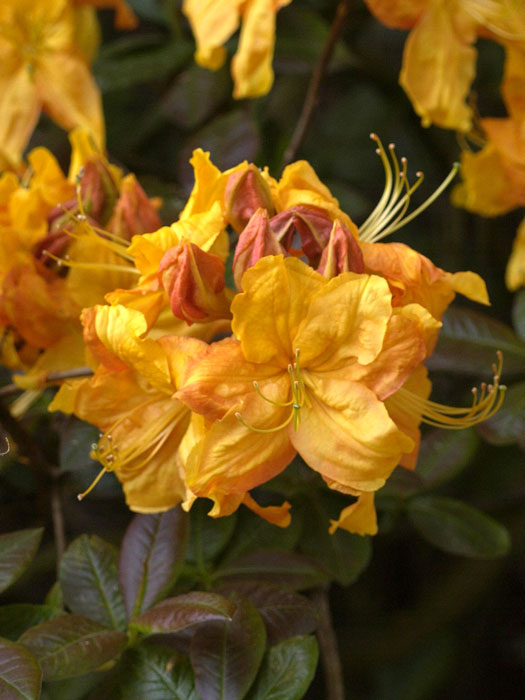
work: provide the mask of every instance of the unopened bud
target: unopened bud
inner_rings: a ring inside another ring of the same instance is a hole
[[[341,221],[336,220],[333,225],[328,244],[322,254],[317,271],[326,278],[330,279],[343,272],[350,271],[358,273],[364,273],[364,263],[362,253],[358,243],[356,239],[345,225]]]
[[[219,319],[230,318],[230,300],[226,289],[224,276],[225,268],[223,261],[217,256],[204,251],[192,242],[183,239],[178,245],[168,250],[161,260],[158,273],[159,281],[167,292],[173,314],[190,325],[196,322],[202,323]]]
[[[82,172],[79,182],[81,200],[85,212],[91,217],[102,225],[105,225],[111,216],[117,198],[118,192],[117,186],[106,162],[100,157],[95,157],[85,163]]]
[[[275,215],[270,221],[270,226],[277,239],[286,250],[290,250],[300,241],[302,251],[306,256],[310,264],[316,264],[322,252],[328,243],[332,226],[332,221],[324,211],[309,206],[299,205]]]
[[[224,193],[226,217],[236,232],[240,233],[244,228],[252,216],[259,208],[266,209],[271,217],[275,211],[269,186],[255,165],[251,164],[245,169],[234,173],[229,177]]]
[[[267,211],[263,209],[258,209],[252,216],[239,237],[234,256],[233,263],[233,275],[236,287],[241,290],[241,280],[242,276],[246,270],[256,264],[259,259],[265,256],[272,255],[278,255],[285,252],[283,248],[277,240],[270,227],[268,215]]]
[[[112,232],[127,240],[131,240],[132,236],[156,231],[163,225],[154,206],[155,202],[149,199],[132,173],[123,178],[121,185],[121,192],[114,208],[113,214],[107,228]]]

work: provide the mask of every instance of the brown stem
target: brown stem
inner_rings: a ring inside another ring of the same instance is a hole
[[[37,444],[19,421],[14,418],[5,404],[0,400],[0,424],[17,445],[19,453],[26,458],[35,475],[40,495],[49,491],[51,516],[53,523],[54,538],[57,557],[57,567],[65,547],[65,527],[61,504],[59,479],[61,475],[61,471],[49,463]]]
[[[54,383],[68,379],[92,376],[93,372],[89,367],[80,367],[68,370],[51,372],[47,374],[44,381],[44,385],[50,385]],[[0,388],[0,398],[16,394],[24,390],[23,388],[13,383]]]
[[[312,596],[312,600],[318,611],[319,615],[319,621],[317,629],[317,636],[319,644],[321,661],[324,673],[326,689],[326,700],[345,700],[342,666],[339,654],[338,646],[335,632],[333,627],[329,603],[328,590],[323,588],[313,591]]]
[[[337,42],[342,31],[349,6],[349,0],[340,0],[332,26],[309,84],[301,113],[290,142],[283,156],[283,167],[292,161],[303,142],[312,119],[315,108],[317,104],[320,87]]]

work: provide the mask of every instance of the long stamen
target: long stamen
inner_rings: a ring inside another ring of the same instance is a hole
[[[76,214],[64,207],[61,207],[67,218],[73,223],[81,227],[80,233],[66,228],[62,228],[62,232],[66,234],[74,240],[80,240],[88,236],[96,240],[97,244],[107,248],[124,259],[133,262],[133,258],[130,254],[126,252],[130,242],[117,235],[91,224],[85,214]]]
[[[96,443],[92,445],[92,449],[97,455],[98,460],[102,463],[102,468],[101,470],[87,489],[83,492],[77,495],[77,499],[81,501],[93,490],[104,474],[113,471],[117,458],[118,449],[113,446],[111,434],[106,435],[101,435],[101,442],[104,437],[108,444],[109,449],[107,454],[105,454],[105,446]]]
[[[405,217],[410,203],[411,196],[423,181],[424,177],[422,172],[416,173],[417,180],[411,185],[408,179],[406,158],[401,158],[401,168],[397,158],[394,144],[389,144],[388,148],[390,159],[379,137],[374,133],[369,136],[379,145],[375,152],[380,156],[385,175],[385,185],[383,193],[376,207],[359,229],[359,239],[368,242],[376,242],[404,226],[419,215],[423,211],[442,193],[455,176],[459,168],[459,164],[455,163],[449,174],[437,189],[422,204]]]
[[[135,268],[130,266],[107,263],[93,262],[83,262],[70,260],[68,255],[61,258],[47,250],[43,250],[42,255],[54,260],[59,267],[65,266],[71,268],[107,270],[123,272],[122,271],[140,276],[140,271]]]
[[[506,386],[499,384],[502,367],[502,353],[498,351],[498,364],[493,366],[494,375],[492,384],[481,383],[480,392],[475,386],[472,390],[473,401],[470,407],[451,407],[422,398],[401,387],[393,398],[394,402],[399,402],[400,407],[415,413],[420,416],[422,422],[435,427],[451,429],[462,429],[473,426],[493,416],[500,408],[504,399]]]
[[[278,431],[285,427],[293,420],[293,426],[296,431],[300,423],[300,410],[303,405],[311,406],[310,402],[306,393],[303,379],[301,375],[299,364],[300,350],[296,349],[296,362],[288,365],[287,372],[288,372],[292,397],[290,400],[283,402],[273,400],[264,395],[259,386],[257,381],[253,382],[254,388],[260,397],[272,405],[282,408],[290,406],[291,410],[287,418],[280,424],[271,428],[258,428],[247,423],[239,411],[234,414],[242,425],[255,432],[267,434]]]

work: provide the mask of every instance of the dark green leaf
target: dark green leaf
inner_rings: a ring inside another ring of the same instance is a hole
[[[218,71],[211,71],[194,64],[181,73],[176,79],[165,96],[162,103],[162,110],[168,120],[187,130],[195,129],[214,113],[223,101],[229,97],[232,89],[232,84],[226,66]]]
[[[236,599],[237,607],[231,622],[215,622],[199,629],[192,638],[190,656],[195,675],[195,685],[202,698],[209,700],[242,700],[254,680],[264,654],[266,636],[263,622],[255,607],[248,601],[240,598]]]
[[[108,627],[120,630],[126,630],[126,618],[123,600],[117,578],[117,562],[118,554],[115,548],[96,536],[82,535],[69,546],[60,563],[59,580],[63,593],[65,602],[73,612],[88,617]]]
[[[438,548],[451,553],[476,558],[492,558],[502,556],[508,552],[510,545],[510,539],[507,530],[500,524],[491,518],[472,507],[454,499],[435,496],[419,496],[411,500],[408,504],[408,513],[411,520],[422,536]]]
[[[89,424],[71,417],[66,424],[61,434],[61,438],[59,456],[59,463],[61,468],[65,471],[72,471],[81,470],[97,463],[90,457],[91,445],[99,440],[99,429]]]
[[[119,566],[119,577],[128,618],[135,617],[152,606],[165,595],[175,580],[184,560],[188,535],[188,516],[179,508],[175,508],[161,514],[140,514],[135,516],[131,522],[122,541]]]
[[[190,59],[192,52],[192,47],[190,43],[182,40],[172,41],[165,43],[163,37],[154,36],[149,38],[138,35],[120,38],[101,52],[93,68],[96,79],[102,92],[128,88],[135,85],[161,79],[175,72]]]
[[[49,620],[29,630],[21,637],[20,642],[32,652],[37,659],[44,675],[45,680],[57,680],[80,675],[96,669],[117,656],[127,643],[127,636],[123,633],[107,629],[92,620],[76,615],[64,615],[57,618]]]
[[[522,289],[516,293],[512,310],[512,316],[515,330],[517,334],[522,341],[525,341],[525,289]]]
[[[289,550],[293,548],[297,542],[301,533],[302,523],[300,513],[294,512],[291,523],[287,528],[280,528],[266,521],[248,509],[239,510],[235,531],[229,543],[222,559],[223,563],[259,549],[272,549]]]
[[[362,572],[368,565],[371,555],[371,543],[370,538],[337,530],[333,535],[328,534],[329,519],[338,517],[341,506],[341,499],[337,494],[312,492],[306,504],[304,519],[304,527],[300,545],[301,550],[312,558],[329,576],[343,585],[348,585],[357,579]]]
[[[15,604],[0,606],[0,636],[15,641],[28,629],[39,624],[44,621],[58,616],[64,613],[61,609],[52,607],[48,605],[40,605],[19,603],[21,604]]]
[[[214,519],[206,514],[210,509],[210,503],[198,500],[190,510],[190,536],[188,545],[187,560],[202,567],[216,559],[230,539],[234,531],[237,517],[236,512],[230,516]]]
[[[302,555],[292,552],[284,552],[276,550],[260,550],[246,555],[235,560],[229,561],[214,572],[214,578],[223,581],[232,581],[249,578],[274,583],[295,589],[300,589],[314,586],[326,580],[326,575],[317,565],[314,561]]]
[[[42,673],[36,660],[30,652],[21,645],[0,638],[0,700],[35,700],[39,697],[42,679]]]
[[[29,564],[33,557],[39,545],[43,532],[43,528],[36,528],[17,531],[0,535],[0,592],[4,590],[14,582],[23,572]]]
[[[525,446],[525,381],[511,386],[507,389],[503,405],[493,417],[478,426],[479,431],[488,442],[495,445],[506,445],[516,443]]]
[[[456,430],[457,431],[436,430],[427,434],[421,442],[416,470],[416,474],[421,478],[425,486],[436,487],[451,480],[461,472],[471,461],[478,447],[479,439],[474,429]]]
[[[503,379],[508,376],[525,373],[525,345],[508,326],[481,313],[461,308],[450,308],[444,316],[437,347],[433,355],[428,359],[428,364],[431,369],[438,369],[478,376],[483,380],[491,379],[491,367],[496,359],[496,350],[503,351]]]
[[[239,581],[220,589],[236,593],[247,599],[256,607],[264,622],[269,643],[275,644],[293,636],[303,635],[314,631],[317,625],[317,616],[312,604],[307,598],[297,593],[272,584],[255,581]]]
[[[172,649],[152,644],[144,643],[126,652],[120,664],[118,689],[111,697],[115,700],[201,700],[194,686],[193,672],[187,657]]]
[[[49,606],[56,608],[62,608],[64,604],[63,595],[62,590],[58,581],[56,581],[51,588],[45,598],[44,603]]]
[[[254,685],[247,696],[247,700],[302,700],[314,676],[318,659],[318,647],[315,637],[309,636],[303,636],[289,639],[271,647],[266,655]]]
[[[231,601],[216,593],[195,591],[165,600],[133,621],[130,626],[135,629],[147,634],[176,632],[192,625],[213,620],[230,620],[235,612],[235,606]]]

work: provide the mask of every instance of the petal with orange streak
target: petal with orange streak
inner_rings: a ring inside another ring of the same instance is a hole
[[[362,275],[346,272],[330,280],[310,295],[310,303],[296,333],[292,338],[291,350],[300,349],[300,365],[319,371],[325,371],[338,368],[354,357],[362,364],[367,364],[373,361],[381,350],[389,318],[392,312],[390,291],[387,282],[379,276]]]
[[[411,452],[414,446],[413,441],[397,429],[383,404],[370,389],[359,383],[324,377],[319,372],[305,374],[306,391],[311,406],[304,404],[300,410],[300,424],[296,432],[289,426],[290,440],[307,464],[327,478],[344,486],[361,490],[376,490],[381,487],[399,461],[402,454]]]
[[[243,293],[236,295],[232,303],[231,309],[233,314],[232,328],[236,336],[241,342],[244,354],[247,360],[264,364],[271,362],[285,368],[294,358],[296,349],[293,342],[302,321],[306,314],[313,295],[327,283],[325,279],[299,260],[280,256],[267,256],[258,261],[256,265],[246,271],[242,278]]]

